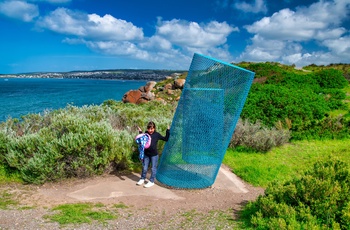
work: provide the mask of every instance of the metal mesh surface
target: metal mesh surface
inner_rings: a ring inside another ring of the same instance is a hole
[[[170,138],[164,147],[158,168],[157,176],[157,180],[166,185],[177,188],[185,188],[189,189],[209,187],[214,183],[225,153],[228,146],[243,107],[251,85],[254,78],[254,73],[245,69],[198,54],[194,54],[181,97],[172,122]]]

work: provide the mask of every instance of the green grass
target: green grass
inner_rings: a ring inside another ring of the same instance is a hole
[[[60,205],[52,209],[54,211],[59,211],[56,214],[44,216],[47,218],[62,225],[71,224],[75,224],[90,223],[93,221],[106,222],[104,221],[115,219],[118,217],[116,213],[104,210],[104,205],[99,204],[83,203],[79,203],[75,204],[68,204]]]
[[[8,209],[12,206],[20,204],[17,201],[13,200],[13,198],[12,194],[11,194],[6,191],[2,191],[2,193],[0,193],[0,210],[4,210]]]
[[[114,207],[114,208],[121,209],[126,209],[129,207],[123,203],[117,203],[119,204],[115,204]]]
[[[234,173],[245,181],[255,186],[267,187],[268,184],[274,180],[282,181],[286,181],[296,176],[298,176],[305,170],[311,167],[316,161],[329,158],[330,157],[335,157],[346,162],[350,163],[350,139],[346,140],[309,141],[302,141],[289,144],[273,149],[267,153],[254,153],[241,151],[241,152],[230,149],[227,152],[224,158],[223,163],[230,167]]]

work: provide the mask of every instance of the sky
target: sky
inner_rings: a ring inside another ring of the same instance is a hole
[[[350,63],[350,0],[322,0],[318,1],[304,0],[180,0],[173,1],[161,0],[0,0],[0,74],[10,74],[34,72],[62,72],[82,70],[131,69],[155,69],[188,70],[194,53],[199,53],[228,63],[251,62],[276,62],[301,67],[312,64],[323,65],[334,63]]]

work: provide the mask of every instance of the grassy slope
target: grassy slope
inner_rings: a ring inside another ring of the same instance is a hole
[[[229,149],[225,155],[223,163],[229,166],[233,171],[236,174],[244,180],[256,186],[260,186],[265,187],[274,180],[285,181],[290,179],[298,175],[312,166],[316,161],[333,157],[337,158],[350,164],[350,139],[346,140],[309,141],[301,141],[276,148],[267,153],[255,153],[239,152],[232,149]]]

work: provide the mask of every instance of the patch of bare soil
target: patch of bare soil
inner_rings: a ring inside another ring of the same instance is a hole
[[[232,229],[238,212],[247,202],[255,199],[265,191],[261,188],[254,187],[242,181],[239,181],[241,189],[233,189],[234,181],[221,173],[212,187],[198,190],[184,190],[168,188],[158,184],[150,188],[145,188],[136,185],[139,176],[133,174],[120,176],[108,175],[87,179],[77,179],[56,183],[48,183],[40,186],[13,184],[0,186],[0,193],[6,191],[11,194],[13,199],[19,201],[19,205],[11,206],[11,209],[0,210],[0,229],[128,229],[215,229],[219,227],[223,229]],[[93,222],[89,224],[69,225],[60,226],[57,222],[52,222],[44,216],[55,214],[52,208],[61,204],[82,203],[80,202],[102,203],[106,209],[113,210],[117,213],[118,218],[103,223]],[[116,209],[116,204],[123,204],[124,208]]]

